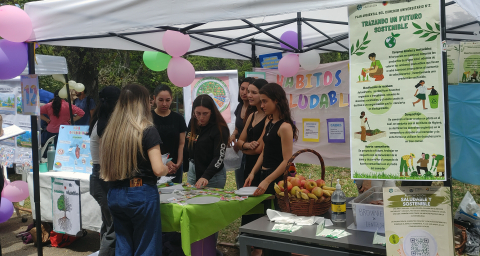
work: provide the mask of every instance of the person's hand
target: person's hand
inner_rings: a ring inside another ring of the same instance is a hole
[[[247,187],[251,186],[251,184],[254,178],[254,174],[250,173],[248,177],[247,177],[243,186],[243,187]]]
[[[204,178],[200,178],[196,183],[195,185],[197,189],[199,189],[204,187],[208,185],[208,180]]]
[[[366,119],[365,117],[365,121],[368,121],[367,117]]]
[[[240,151],[239,142],[238,144],[235,140],[233,143],[233,148],[236,153],[238,153],[239,149]]]
[[[416,96],[418,94],[416,93],[413,95]]]
[[[234,146],[235,140],[235,136],[233,133],[228,139],[228,145],[230,146]]]
[[[256,141],[251,141],[253,142],[245,143],[246,144],[242,147],[247,150],[252,150],[256,149],[259,145],[260,144]]]
[[[176,171],[175,164],[171,161],[166,164],[166,165],[168,169],[168,174],[174,174]]]
[[[371,186],[371,181],[369,180],[364,180],[362,184],[362,186],[359,190],[359,193],[362,193],[366,191],[371,188],[372,184]]]
[[[266,191],[270,183],[268,181],[264,180],[258,185],[258,186],[256,191],[254,192],[253,196],[258,196],[263,195]]]

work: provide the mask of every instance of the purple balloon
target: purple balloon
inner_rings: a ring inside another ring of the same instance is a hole
[[[298,49],[298,36],[297,32],[293,31],[286,31],[281,35],[280,39],[294,47]],[[285,49],[291,49],[290,47],[282,43],[280,43],[280,46]],[[302,41],[302,48],[303,46],[303,39]]]
[[[24,43],[19,43],[11,42],[4,39],[0,41],[0,80],[5,80],[14,78],[20,75],[25,69],[27,65],[28,59],[27,45]]]
[[[1,198],[0,207],[0,223],[2,223],[6,221],[13,215],[14,209],[12,202],[5,198]]]

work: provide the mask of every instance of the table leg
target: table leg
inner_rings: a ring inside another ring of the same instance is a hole
[[[247,239],[241,235],[240,235],[238,239],[239,242],[240,256],[250,256],[250,245],[247,244]]]

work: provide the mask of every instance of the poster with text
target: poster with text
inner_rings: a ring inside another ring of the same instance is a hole
[[[480,42],[460,42],[459,70],[459,83],[479,83],[480,79],[479,75],[480,67]]]
[[[385,225],[385,234],[387,255],[410,256],[447,256],[454,255],[451,206],[450,193],[450,187],[387,187],[383,188],[384,211]]]
[[[53,170],[56,171],[83,172],[81,173],[92,173],[92,163],[90,149],[90,137],[87,135],[89,126],[81,126],[61,125],[59,132],[54,164]]]
[[[76,236],[81,230],[82,225],[81,218],[80,195],[80,180],[71,180],[51,177],[52,185],[52,214],[53,230],[58,233],[68,234],[74,236]]]
[[[460,45],[458,44],[447,45],[447,64],[448,84],[451,85],[457,85],[459,82],[459,65],[460,49]]]
[[[350,46],[350,93],[351,98],[350,117],[351,166],[353,179],[406,180],[445,180],[445,164],[444,117],[440,12],[440,2],[436,0],[425,0],[421,1],[397,1],[349,6]]]

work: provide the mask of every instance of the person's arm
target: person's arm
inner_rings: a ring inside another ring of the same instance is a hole
[[[43,114],[47,114],[47,115],[49,114],[48,111],[51,107],[52,104],[50,103],[48,103],[40,107],[40,112],[43,116]]]
[[[50,123],[50,119],[48,118],[43,114],[40,115],[41,120],[45,121],[45,123],[46,121],[48,125]]]
[[[246,142],[247,138],[247,129],[245,128],[242,132],[237,142],[238,146],[243,153],[249,155],[255,155],[260,154],[255,152],[255,150],[258,146],[258,141]],[[249,126],[252,121],[253,123],[253,113],[247,118],[247,122],[245,123],[245,127],[250,127]]]
[[[160,146],[157,143],[157,145],[149,149],[148,150],[148,156],[150,160],[153,172],[154,172],[155,176],[159,177],[167,175],[168,171],[168,168],[164,165],[162,161],[161,154]]]
[[[78,118],[79,116],[79,118],[75,120],[75,117],[74,120],[75,121],[79,119],[85,115],[85,112],[80,108],[74,105],[72,105],[72,113],[73,115],[77,115]]]
[[[222,127],[222,132],[221,137],[218,130],[214,135],[213,143],[214,147],[213,157],[209,165],[204,172],[201,178],[196,183],[197,188],[207,186],[208,182],[213,176],[224,168],[224,164],[225,152],[227,146],[228,140],[229,132],[227,127]]]
[[[288,161],[292,155],[293,147],[293,135],[292,126],[288,123],[283,123],[279,129],[278,133],[281,139],[282,149],[283,160],[274,172],[273,172],[262,181],[259,185],[253,196],[256,196],[264,194],[270,183],[273,182],[284,173]]]
[[[263,163],[263,155],[264,155],[263,151],[262,151],[255,165],[252,169],[249,175],[246,179],[244,185],[244,187],[248,187],[251,186],[251,182],[252,182],[257,172],[260,170]]]
[[[238,134],[238,130],[236,126],[233,132],[230,136],[228,140],[228,146],[233,146],[231,145],[235,144],[236,135]]]
[[[418,91],[418,89],[417,89],[414,95],[415,97],[417,95]]]
[[[176,173],[176,172],[182,163],[183,161],[183,156],[185,141],[185,132],[183,132],[179,134],[179,142],[178,151],[177,162],[175,165],[176,169],[174,173]]]

